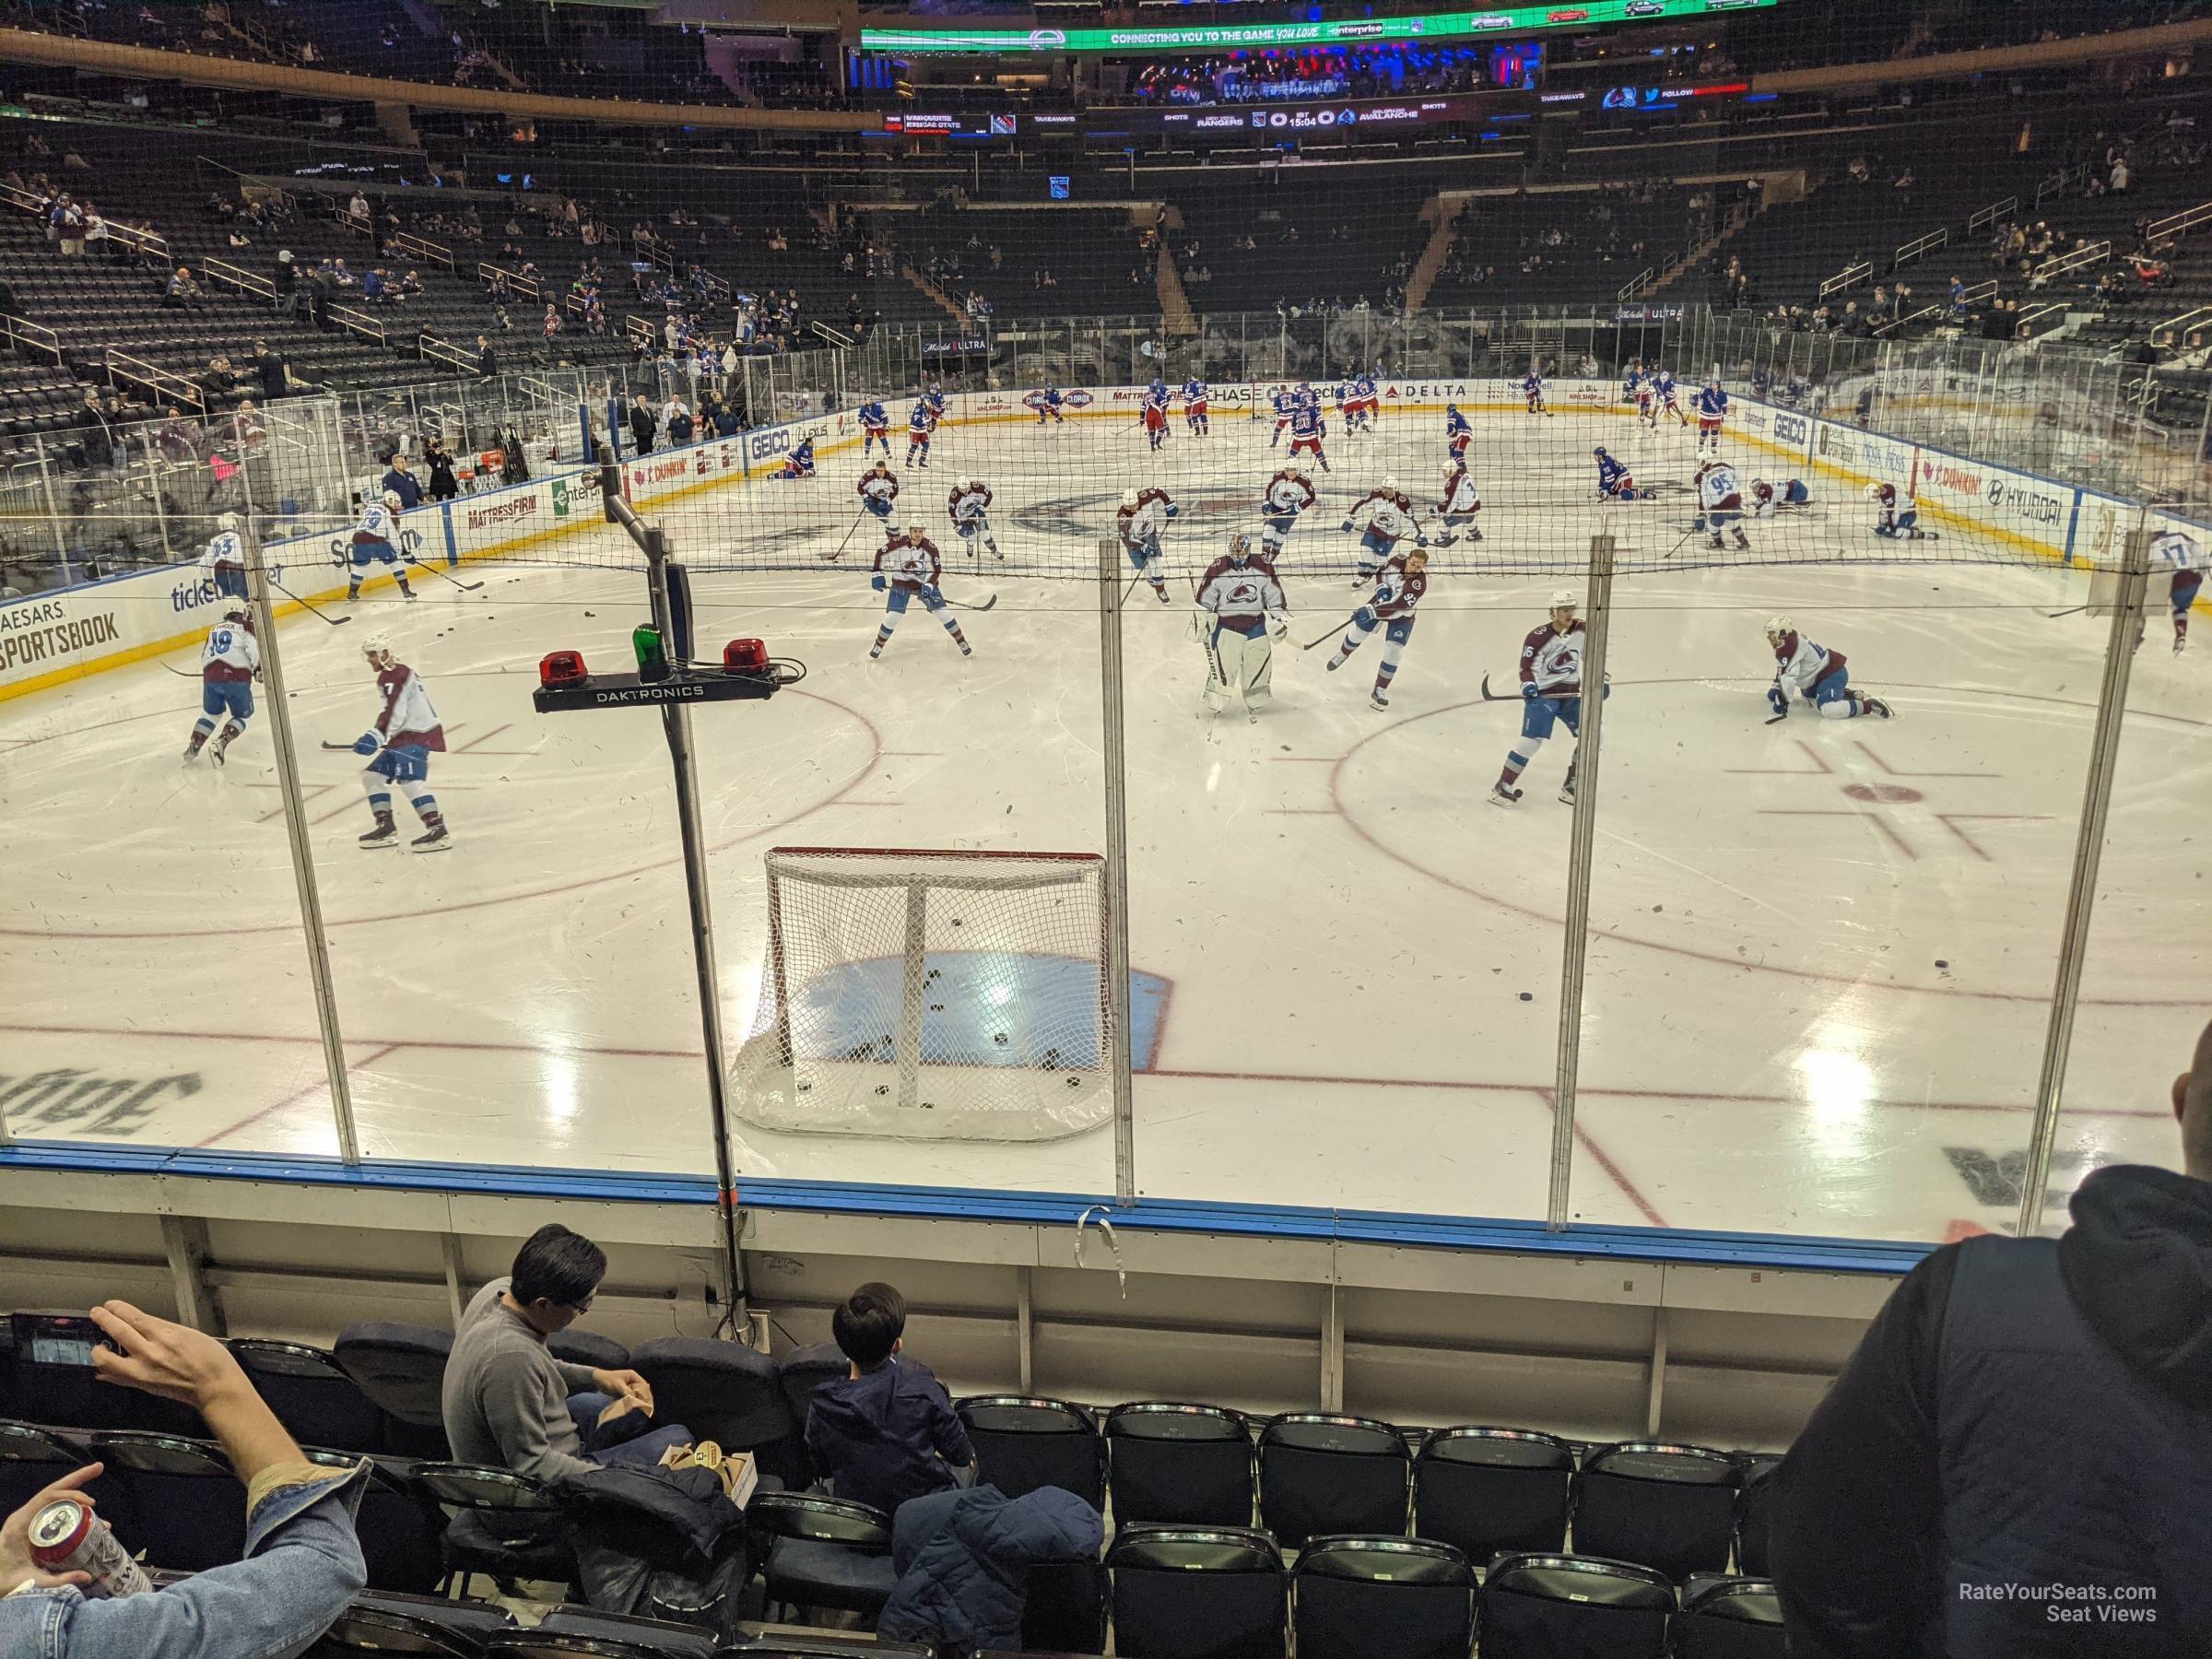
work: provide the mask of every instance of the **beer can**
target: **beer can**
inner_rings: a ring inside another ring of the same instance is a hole
[[[154,1586],[106,1523],[87,1503],[72,1499],[61,1499],[45,1505],[33,1515],[27,1534],[32,1560],[41,1571],[56,1574],[71,1571],[87,1571],[93,1581],[86,1594],[119,1597],[151,1592]]]

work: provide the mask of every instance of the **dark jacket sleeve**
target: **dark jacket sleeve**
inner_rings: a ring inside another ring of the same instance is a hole
[[[1892,1659],[1922,1652],[1922,1632],[1939,1614],[1937,1580],[1943,1510],[1936,1420],[1942,1337],[1958,1253],[1953,1246],[1931,1253],[1906,1277],[1867,1331],[1847,1366],[1777,1471],[1771,1552],[1793,1659]]]

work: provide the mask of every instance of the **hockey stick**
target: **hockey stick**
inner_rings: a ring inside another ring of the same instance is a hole
[[[1489,688],[1487,673],[1481,677],[1480,691],[1481,700],[1485,701],[1517,701],[1522,700],[1517,697],[1510,697],[1493,693]]]
[[[1780,723],[1788,717],[1785,713],[1778,713],[1764,720],[1762,724],[1769,726]]]
[[[269,585],[308,611],[333,627],[345,625],[354,619],[350,615],[335,618],[323,611],[312,603],[292,593],[270,577]]]
[[[2086,605],[2044,614],[2048,619],[2055,619],[2081,612],[2090,608]]]
[[[861,521],[867,513],[867,508],[864,505],[859,511],[853,524],[837,547],[831,554],[824,556],[826,560],[833,562],[841,558]]]
[[[158,665],[165,670],[180,677],[191,679],[201,679],[204,676],[182,669],[177,668],[166,663],[161,663]]]
[[[428,571],[433,574],[439,575],[465,592],[477,592],[487,586],[484,582],[466,583],[462,582],[433,564],[427,564],[418,560],[415,568]]]
[[[1348,618],[1345,622],[1301,647],[1303,651],[1310,652],[1335,638],[1352,625]]]
[[[359,752],[352,743],[335,743],[324,739],[320,746],[323,750],[333,752]]]
[[[998,596],[994,591],[981,602],[959,599],[948,594],[945,594],[940,587],[940,594],[947,605],[979,613],[988,611],[995,606]]]

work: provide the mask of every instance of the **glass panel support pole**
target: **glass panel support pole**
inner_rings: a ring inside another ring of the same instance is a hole
[[[1097,583],[1100,626],[1106,856],[1102,900],[1109,1053],[1113,1105],[1116,1205],[1135,1205],[1134,1148],[1125,746],[1124,725],[1121,550],[1112,537],[1099,540]]]

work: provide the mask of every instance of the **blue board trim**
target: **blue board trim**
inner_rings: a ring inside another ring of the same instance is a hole
[[[1897,1276],[1911,1270],[1933,1246],[1901,1241],[1618,1226],[1576,1227],[1553,1234],[1539,1221],[1157,1198],[1117,1209],[1109,1195],[740,1178],[735,1190],[741,1206],[756,1210],[1068,1227],[1094,1205],[1106,1206],[1118,1231],[1371,1244],[1556,1257]],[[120,1147],[109,1144],[53,1141],[0,1147],[0,1171],[72,1172],[283,1182],[316,1188],[433,1192],[575,1201],[713,1206],[716,1187],[711,1176],[376,1159],[350,1168],[333,1159]]]

